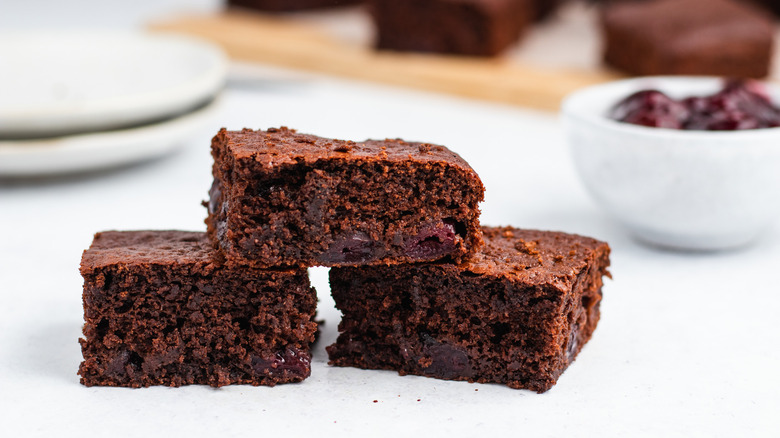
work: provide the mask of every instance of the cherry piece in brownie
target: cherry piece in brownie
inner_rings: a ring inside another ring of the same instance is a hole
[[[205,233],[173,231],[110,232],[97,233],[91,246],[82,257],[81,270],[84,280],[84,339],[80,340],[84,359],[79,370],[83,385],[142,387],[153,385],[177,386],[191,384],[218,386],[233,384],[272,385],[303,380],[310,375],[310,347],[317,329],[314,320],[316,297],[305,270],[267,271],[248,269],[230,269],[215,262],[214,253]]]
[[[282,128],[265,131],[220,131],[212,141],[214,183],[211,189],[207,222],[210,236],[225,256],[229,264],[246,264],[259,267],[286,266],[345,266],[369,264],[392,264],[445,259],[459,262],[482,245],[478,204],[483,198],[484,187],[477,175],[462,158],[442,146],[393,140],[354,142],[326,139]]]
[[[609,249],[607,244],[593,239],[564,233],[484,227],[485,247],[471,260],[460,265],[440,264],[414,264],[394,266],[332,268],[330,272],[331,289],[336,305],[343,314],[338,341],[327,348],[331,365],[394,370],[403,375],[412,374],[451,380],[503,383],[513,388],[521,388],[544,392],[551,388],[590,338],[598,322],[603,275],[608,275]]]
[[[768,75],[774,35],[774,24],[767,14],[749,2],[728,0],[658,0],[650,1],[609,3],[604,9],[602,16],[605,44],[605,63],[635,75],[661,75],[665,74],[710,75],[759,78]]]
[[[378,33],[377,48],[401,51],[432,52],[481,56],[490,56],[498,54],[518,40],[525,29],[538,16],[534,0],[371,0],[369,4]]]

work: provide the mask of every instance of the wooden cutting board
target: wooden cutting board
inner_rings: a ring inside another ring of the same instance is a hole
[[[189,34],[210,40],[222,46],[232,59],[264,63],[351,78],[371,81],[500,102],[553,111],[557,110],[563,97],[578,88],[618,78],[618,74],[604,71],[570,68],[539,67],[520,62],[508,56],[493,59],[375,51],[369,43],[339,38],[326,28],[297,18],[293,15],[275,16],[246,11],[229,11],[214,15],[184,17],[151,25],[152,30]]]

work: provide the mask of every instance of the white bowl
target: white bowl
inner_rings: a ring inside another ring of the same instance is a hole
[[[723,88],[722,79],[707,77],[648,77],[618,81],[586,88],[567,96],[562,106],[562,119],[576,167],[586,187],[598,204],[642,241],[661,246],[693,250],[718,250],[743,246],[757,239],[764,231],[775,223],[780,211],[780,128],[736,131],[687,131],[645,127],[614,121],[607,117],[608,110],[622,99],[639,90],[658,89],[676,98],[711,94]],[[766,84],[773,102],[780,102],[780,86]]]

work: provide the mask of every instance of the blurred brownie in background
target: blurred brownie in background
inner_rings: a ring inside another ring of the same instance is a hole
[[[362,3],[365,0],[228,0],[228,5],[233,6],[237,6],[266,11],[281,12],[332,7],[350,5]]]
[[[743,1],[721,0],[658,0],[653,1],[609,2],[604,8],[601,15],[605,44],[604,60],[608,64],[631,74],[640,75],[712,75],[761,78],[767,76],[769,70],[775,26],[764,10]]]
[[[446,53],[479,56],[490,56],[498,54],[516,41],[536,16],[533,0],[370,0],[371,12],[377,28],[378,36],[376,44],[379,49],[406,51]]]
[[[599,320],[602,295],[602,277],[608,274],[610,247],[605,243],[589,238],[569,234],[502,227],[483,227],[485,246],[472,258],[461,265],[432,263],[334,268],[330,271],[331,290],[336,306],[343,314],[336,343],[327,348],[331,365],[394,370],[402,375],[411,374],[450,380],[502,383],[517,389],[523,388],[543,392],[550,389],[592,336]]]
[[[210,191],[207,222],[209,235],[228,265],[267,268],[282,266],[335,266],[380,265],[440,261],[461,262],[476,252],[482,244],[478,204],[483,200],[484,188],[476,172],[458,155],[442,146],[388,139],[356,142],[317,137],[282,127],[259,131],[247,129],[236,131],[221,130],[212,141],[214,183]]]

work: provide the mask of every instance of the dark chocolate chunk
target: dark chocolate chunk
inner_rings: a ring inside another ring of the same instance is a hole
[[[543,392],[551,388],[590,338],[598,323],[603,275],[608,275],[609,249],[608,244],[589,238],[561,233],[502,228],[484,227],[485,247],[471,259],[461,264],[415,264],[333,268],[330,272],[331,289],[336,305],[343,313],[337,342],[327,348],[331,365],[394,370],[402,374],[412,374],[445,379],[503,383],[513,388],[523,388]]]

